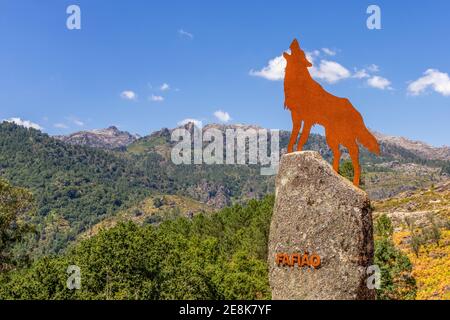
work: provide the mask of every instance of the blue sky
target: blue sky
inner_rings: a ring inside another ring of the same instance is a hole
[[[192,118],[204,122],[254,123],[269,128],[291,129],[290,113],[283,109],[283,82],[268,79],[280,71],[267,65],[285,50],[295,36],[313,59],[315,78],[329,91],[336,95],[348,97],[363,116],[367,126],[376,131],[425,141],[434,145],[450,145],[450,40],[450,1],[283,1],[103,1],[99,0],[79,1],[46,0],[42,1],[2,1],[0,5],[0,119],[20,118],[26,125],[37,124],[50,134],[61,134],[115,125],[124,130],[143,135],[162,127],[173,127],[184,119]],[[66,9],[71,3],[81,7],[81,30],[68,30],[66,26]],[[371,3],[381,7],[381,30],[369,30],[366,26],[367,8]]]

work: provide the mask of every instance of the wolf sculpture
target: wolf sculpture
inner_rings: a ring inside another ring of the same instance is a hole
[[[362,144],[371,152],[379,155],[380,151],[379,145],[376,139],[365,126],[362,116],[353,106],[348,99],[337,97],[329,93],[318,83],[312,78],[308,70],[313,65],[308,60],[304,52],[300,47],[298,42],[295,38],[290,47],[290,54],[285,52],[283,55],[287,62],[285,73],[284,85],[285,99],[284,106],[291,111],[293,127],[288,146],[288,153],[292,152],[303,122],[303,127],[296,150],[301,151],[308,139],[312,127],[316,124],[322,125],[325,129],[326,141],[333,153],[333,168],[337,173],[339,169],[339,163],[341,155],[339,147],[341,145],[347,148],[352,161],[354,172],[353,184],[359,186],[360,177],[359,150],[358,143]]]

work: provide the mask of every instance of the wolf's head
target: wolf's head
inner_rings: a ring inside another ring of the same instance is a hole
[[[297,40],[298,39],[294,39],[291,44],[290,47],[291,54],[284,52],[283,55],[289,65],[291,63],[289,62],[294,62],[299,63],[301,67],[307,68],[312,66],[311,62],[306,58],[305,52],[301,49]]]

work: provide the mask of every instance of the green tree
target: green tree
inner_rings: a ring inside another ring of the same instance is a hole
[[[11,186],[6,180],[0,179],[0,272],[12,268],[16,263],[20,262],[21,258],[14,255],[12,251],[13,247],[28,233],[32,230],[30,226],[27,222],[33,213],[33,199],[31,193],[24,189]]]
[[[441,234],[440,227],[433,217],[431,215],[428,219],[430,223],[430,226],[423,231],[424,235],[425,238],[430,240],[437,244],[438,245],[441,238]]]
[[[271,299],[271,294],[268,279],[267,267],[266,262],[257,258],[253,255],[243,250],[240,250],[234,254],[229,262],[224,265],[224,267],[217,270],[214,280],[217,286],[222,298],[230,300],[239,299],[251,300],[252,299]]]
[[[385,238],[389,238],[392,236],[393,232],[393,227],[392,223],[390,219],[386,214],[382,214],[376,221],[375,226],[375,234],[380,237]]]
[[[413,219],[406,218],[406,223],[409,229],[411,238],[410,243],[411,249],[418,258],[420,254],[420,249],[426,241],[426,237],[425,236],[421,230],[417,230],[415,226],[414,221]]]
[[[0,299],[270,299],[270,288],[268,282],[267,253],[267,245],[270,221],[274,200],[273,196],[269,196],[260,201],[250,200],[246,206],[236,205],[207,216],[201,214],[190,219],[179,217],[164,221],[157,227],[150,225],[138,226],[132,222],[122,223],[108,230],[102,230],[96,235],[69,248],[64,255],[40,258],[27,269],[7,271],[0,280]],[[68,265],[77,265],[81,271],[81,290],[69,290],[66,286]]]
[[[392,240],[392,235],[393,231],[392,222],[386,214],[379,216],[375,223],[375,252],[374,263],[379,266],[381,273],[381,287],[377,291],[377,298],[384,300],[404,300],[415,299],[417,289],[416,282],[412,274],[412,264],[406,255],[396,248]]]
[[[339,168],[338,173],[342,176],[353,182],[354,174],[354,169],[353,164],[351,160],[345,160],[340,164]],[[364,185],[363,173],[361,173],[360,180],[359,182],[361,187],[365,186]]]
[[[342,162],[339,167],[339,174],[351,181],[353,181],[354,174],[354,170],[353,165],[351,160],[346,160]]]
[[[450,175],[450,163],[448,160],[442,167],[442,172],[448,174],[446,175]]]

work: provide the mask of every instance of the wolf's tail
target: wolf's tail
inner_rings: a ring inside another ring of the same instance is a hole
[[[358,130],[357,137],[358,142],[365,146],[369,151],[378,155],[380,154],[380,149],[378,141],[376,139],[370,131],[365,127],[364,123],[362,123]]]

